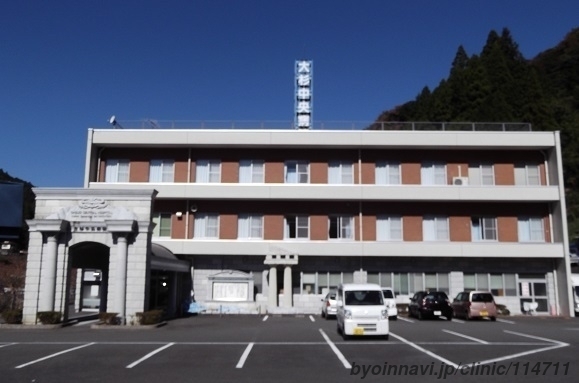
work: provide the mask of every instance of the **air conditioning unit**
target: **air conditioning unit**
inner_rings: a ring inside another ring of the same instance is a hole
[[[454,185],[461,186],[468,185],[468,177],[453,177],[452,184]]]

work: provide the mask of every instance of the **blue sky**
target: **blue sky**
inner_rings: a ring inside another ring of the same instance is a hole
[[[294,61],[308,58],[314,62],[314,120],[319,121],[372,121],[383,111],[413,99],[426,86],[433,88],[447,76],[458,46],[462,44],[469,55],[480,53],[490,31],[509,28],[523,55],[529,59],[560,42],[571,29],[579,26],[579,4],[578,0],[528,1],[490,0],[485,1],[287,0],[206,0],[202,1],[102,0],[0,1],[0,122],[1,130],[0,169],[40,187],[82,187],[88,128],[107,128],[109,116],[116,115],[121,124],[124,120],[293,121],[294,95]]]

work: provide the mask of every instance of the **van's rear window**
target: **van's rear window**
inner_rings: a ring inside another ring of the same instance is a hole
[[[364,291],[345,291],[345,299],[346,305],[384,305],[381,291]]]
[[[492,302],[493,300],[493,296],[490,294],[478,293],[480,294],[473,294],[472,297],[472,301],[475,302]]]
[[[385,298],[394,298],[393,293],[391,290],[383,290],[384,299]]]

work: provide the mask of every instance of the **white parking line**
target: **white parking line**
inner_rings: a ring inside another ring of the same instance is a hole
[[[390,331],[390,335],[396,338],[410,346],[436,359],[442,362],[452,366],[456,369],[460,366],[440,356],[421,347],[414,343],[409,341],[404,338],[397,335],[391,332]]]
[[[344,356],[335,345],[329,338],[322,329],[319,329],[320,332],[322,336],[323,336],[327,343],[331,348],[338,358],[342,363],[346,369],[351,369],[352,367],[351,365]]]
[[[8,344],[4,344],[0,345],[0,349],[1,348],[17,344],[18,343],[6,343]]]
[[[312,322],[315,322],[315,320],[313,316],[311,314],[309,317]]]
[[[411,323],[412,323],[416,322],[413,320],[398,316],[398,320],[400,320]]]
[[[44,357],[15,367],[15,368],[19,369],[39,362],[55,357],[60,355],[80,349],[86,347],[90,346],[96,343],[93,342],[91,343],[85,344],[80,346],[69,349],[53,354]]]
[[[516,324],[516,322],[512,321],[499,318],[497,318],[496,321],[504,323],[512,324]]]
[[[457,323],[461,323],[462,324],[466,322],[463,320],[461,320],[454,318],[453,317],[452,321]]]
[[[516,332],[507,330],[504,330],[504,332],[520,336],[552,343],[555,345],[542,348],[514,354],[498,358],[477,362],[476,363],[481,365],[493,363],[528,355],[546,351],[569,346],[569,344],[555,340],[521,333]]]
[[[236,368],[243,368],[243,366],[250,352],[253,347],[254,343],[253,342],[248,344],[236,366]]]
[[[265,315],[263,319],[262,320],[262,321],[266,321],[267,320],[269,316],[267,315]]]
[[[140,363],[145,360],[149,358],[163,350],[168,348],[175,344],[176,343],[169,343],[164,346],[157,349],[151,352],[140,359],[126,366],[126,368],[132,368]]]
[[[441,331],[451,334],[468,339],[469,339],[482,344],[489,344],[488,342],[469,336],[459,333],[444,329]]]

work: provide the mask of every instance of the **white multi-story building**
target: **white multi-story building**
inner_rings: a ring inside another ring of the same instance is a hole
[[[438,289],[453,297],[462,290],[490,290],[513,313],[521,313],[525,302],[537,302],[537,313],[573,316],[569,285],[570,272],[559,132],[512,131],[500,124],[461,124],[470,131],[448,130],[453,126],[436,124],[437,130],[417,130],[414,124],[396,124],[397,130],[161,129],[89,129],[84,188],[72,205],[78,206],[78,200],[120,206],[129,211],[141,203],[131,202],[130,193],[145,193],[150,200],[151,217],[144,214],[133,221],[154,222],[149,231],[142,222],[122,250],[109,251],[108,262],[96,265],[78,261],[79,269],[109,274],[108,298],[100,298],[100,308],[120,307],[121,294],[130,294],[136,308],[121,312],[126,315],[160,306],[176,314],[180,302],[192,287],[198,303],[208,309],[248,312],[320,312],[321,294],[343,282],[373,282],[393,287],[402,304],[416,291]],[[131,273],[131,251],[140,252],[143,272],[127,281],[124,292],[111,293],[113,273],[119,287],[123,276]],[[129,266],[124,275],[113,258],[124,251],[128,254]],[[37,210],[37,219],[44,219],[57,210],[59,203],[46,203],[54,209]],[[71,215],[60,214],[73,227],[80,225]],[[100,245],[82,245],[97,254]],[[110,248],[117,246],[114,238],[103,242]],[[87,278],[79,278],[75,285],[91,284]],[[79,291],[73,305],[82,308]],[[140,251],[131,247],[144,238]],[[106,201],[113,195],[120,196],[114,204]],[[97,219],[93,208],[90,220]],[[103,243],[99,238],[85,239]]]

